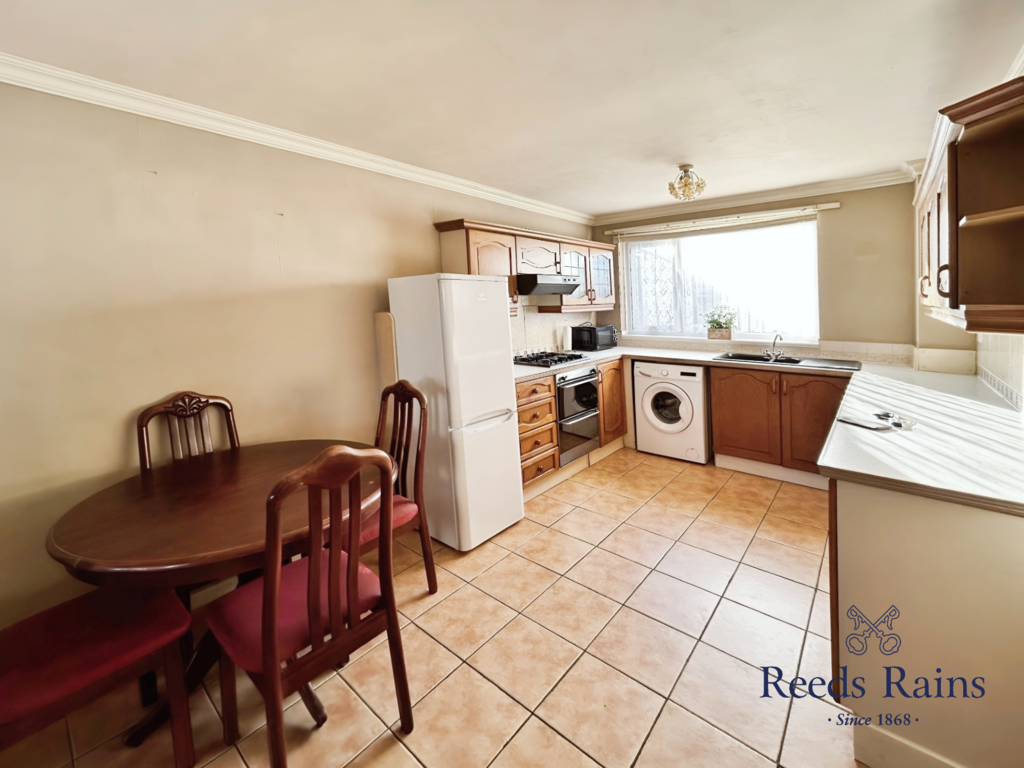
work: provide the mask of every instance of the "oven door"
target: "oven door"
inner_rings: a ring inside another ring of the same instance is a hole
[[[560,466],[564,466],[594,450],[600,446],[599,433],[599,411],[595,408],[558,421],[558,433]]]
[[[596,375],[563,382],[557,384],[558,398],[557,408],[559,420],[564,420],[586,411],[598,409],[598,376]]]

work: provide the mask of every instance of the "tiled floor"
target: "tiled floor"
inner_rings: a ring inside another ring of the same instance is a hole
[[[339,672],[318,680],[318,693],[329,711],[329,722],[318,732],[300,703],[287,709],[286,724],[291,768],[392,767],[460,768],[552,766],[764,768],[855,768],[851,731],[828,721],[839,711],[830,701],[761,699],[761,665],[780,666],[790,674],[830,677],[828,636],[827,507],[826,493],[716,468],[676,462],[623,449],[526,504],[526,519],[470,553],[459,553],[435,543],[439,592],[428,596],[417,540],[404,537],[396,555],[396,584],[416,727],[410,736],[400,733],[386,642],[369,647]],[[0,756],[0,768],[29,765],[40,768],[95,767],[161,768],[170,765],[170,739],[166,728],[136,751],[122,747],[118,734],[139,712],[131,686]],[[213,677],[191,699],[199,766],[245,768],[268,766],[262,702],[247,680],[239,680],[242,739],[237,748],[225,749],[220,739],[219,682]]]

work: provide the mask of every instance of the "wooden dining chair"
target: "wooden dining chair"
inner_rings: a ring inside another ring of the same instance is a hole
[[[346,663],[352,653],[382,632],[387,634],[403,732],[410,733],[414,726],[392,578],[392,522],[393,510],[392,459],[381,450],[331,446],[306,465],[291,472],[277,483],[267,499],[266,555],[264,575],[209,604],[207,622],[222,648],[220,675],[225,744],[231,745],[239,739],[235,666],[243,668],[264,698],[272,768],[287,768],[283,723],[283,699],[295,692],[309,699],[309,683],[323,672]],[[380,550],[379,577],[347,552],[358,551],[363,527],[361,469],[372,466],[379,471],[381,491],[379,509],[375,516]],[[305,557],[283,565],[282,505],[287,497],[306,488],[309,530]],[[346,524],[341,491],[347,487],[350,513]],[[328,528],[323,525],[323,492],[328,494]],[[326,711],[315,717],[318,727],[326,721]]]
[[[162,657],[170,707],[175,768],[191,768],[195,761],[188,701],[178,639],[191,628],[191,617],[172,592],[147,593],[125,592],[102,588],[39,613],[0,631],[0,752],[57,721],[160,663]]]
[[[430,536],[424,505],[423,486],[424,460],[428,421],[426,397],[406,380],[400,380],[395,384],[385,388],[382,393],[375,444],[378,449],[386,450],[394,462],[397,470],[394,505],[393,533],[394,538],[414,530],[419,536],[430,594],[437,593],[437,582]],[[360,553],[371,551],[377,547],[378,525],[370,524],[364,527]],[[419,419],[416,425],[414,403],[418,405]],[[415,433],[416,445],[411,444]],[[391,416],[389,433],[389,411]]]
[[[143,471],[152,470],[148,424],[156,417],[165,415],[173,460],[177,461],[213,452],[213,438],[208,410],[213,407],[223,412],[230,447],[236,450],[240,445],[232,405],[226,398],[187,391],[177,394],[165,401],[146,408],[139,416],[137,422],[137,431],[140,466]]]

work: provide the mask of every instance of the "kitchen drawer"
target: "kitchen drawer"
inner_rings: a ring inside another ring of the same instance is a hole
[[[554,377],[548,377],[543,379],[517,384],[516,388],[517,400],[519,405],[542,400],[554,396],[556,390]]]
[[[558,468],[558,449],[556,448],[527,461],[522,464],[522,474],[524,486],[554,471]]]
[[[520,441],[521,457],[526,457],[547,451],[557,446],[557,426],[554,422],[538,429],[525,433],[520,436]]]
[[[552,398],[547,400],[518,407],[518,414],[519,430],[521,434],[556,421],[556,409],[555,400]]]

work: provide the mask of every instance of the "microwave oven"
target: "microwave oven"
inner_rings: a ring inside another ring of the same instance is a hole
[[[618,340],[618,330],[613,326],[573,326],[572,331],[572,350],[595,351],[611,348],[617,346]]]

